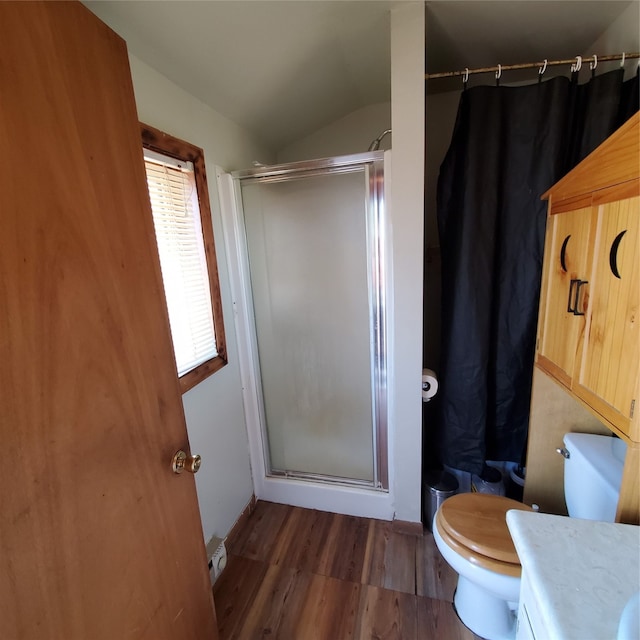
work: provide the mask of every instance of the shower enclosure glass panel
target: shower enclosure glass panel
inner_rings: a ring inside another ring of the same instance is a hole
[[[240,180],[262,397],[267,469],[271,474],[345,481],[380,487],[378,456],[380,420],[384,420],[386,472],[386,401],[380,405],[381,335],[378,254],[376,247],[380,240],[376,219],[377,207],[371,207],[370,170],[365,164],[345,170],[295,173],[270,179],[251,178]]]

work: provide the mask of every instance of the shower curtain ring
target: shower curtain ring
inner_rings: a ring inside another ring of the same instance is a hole
[[[501,77],[502,71],[502,69],[501,64],[498,64],[498,70],[495,75],[495,76],[497,83],[498,85]]]
[[[465,68],[465,72],[463,74],[463,88],[465,88],[466,89],[469,77],[469,67]]]
[[[545,72],[547,67],[548,61],[549,60],[545,59],[542,67],[539,67],[538,72],[539,75],[538,80],[539,85],[542,81],[543,75]]]
[[[598,63],[597,56],[596,54],[593,54],[593,62],[590,62],[590,69],[594,72],[597,67]]]
[[[625,52],[622,52],[621,64],[619,65],[622,67],[624,67],[625,61]]]
[[[571,71],[574,72],[579,72],[581,68],[582,64],[582,56],[577,55],[579,56],[576,56],[576,63],[571,66]]]

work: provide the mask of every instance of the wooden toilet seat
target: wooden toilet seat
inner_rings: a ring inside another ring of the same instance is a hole
[[[480,493],[467,493],[454,495],[442,504],[436,515],[436,521],[439,532],[445,542],[460,555],[474,564],[498,573],[519,577],[521,573],[520,563],[506,523],[506,512],[511,509],[533,511],[530,507],[514,500],[496,495]]]

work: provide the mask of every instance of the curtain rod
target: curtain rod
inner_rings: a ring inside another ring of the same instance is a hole
[[[621,54],[586,57],[576,56],[576,58],[550,61],[546,60],[539,62],[495,66],[455,71],[425,74],[425,80],[449,77],[464,76],[475,74],[494,72],[501,74],[502,71],[522,69],[539,68],[539,71],[542,75],[548,66],[572,65],[572,71],[579,71],[583,63],[597,64],[601,62],[606,62],[619,60],[623,61],[627,60],[640,58],[640,53]]]

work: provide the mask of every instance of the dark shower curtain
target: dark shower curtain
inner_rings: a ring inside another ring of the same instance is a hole
[[[442,164],[438,183],[437,204],[442,264],[442,354],[440,366],[440,396],[435,438],[442,463],[473,473],[481,473],[485,460],[521,461],[526,446],[547,203],[539,199],[544,192],[604,140],[638,109],[638,77],[624,83],[622,68],[593,78],[581,86],[575,79],[560,77],[528,86],[514,87],[477,86],[462,93],[451,145]]]

